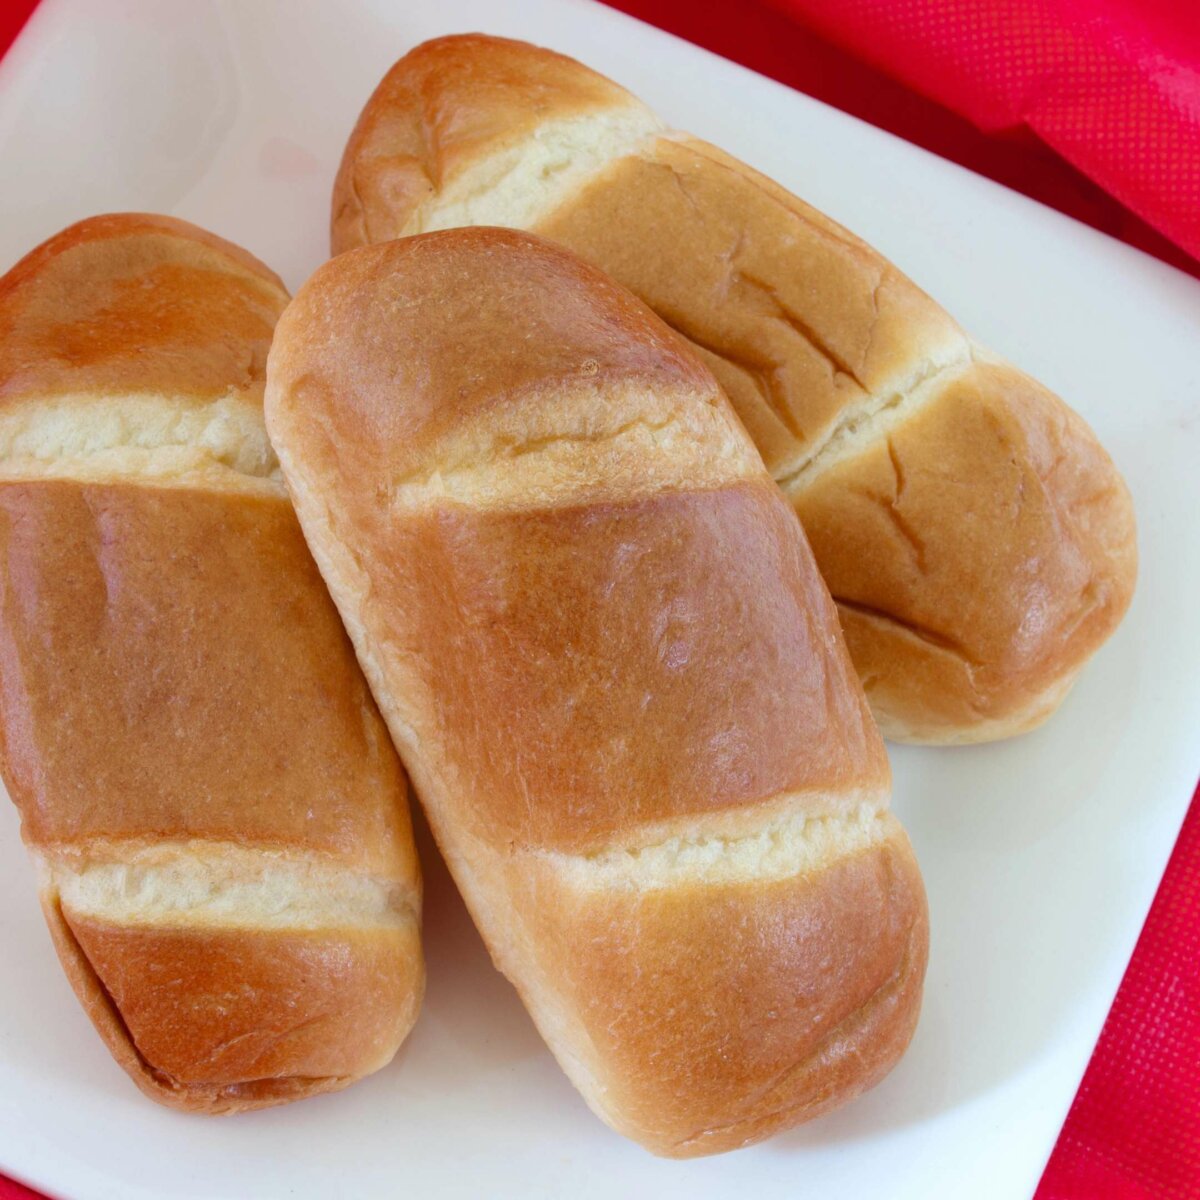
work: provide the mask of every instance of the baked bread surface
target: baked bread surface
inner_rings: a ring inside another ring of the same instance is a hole
[[[883,1077],[908,1044],[917,1016],[927,951],[926,900],[906,835],[887,809],[890,779],[885,755],[801,529],[708,370],[643,304],[597,271],[551,243],[503,229],[460,229],[357,250],[326,264],[303,288],[281,320],[268,367],[267,421],[303,526],[444,853],[498,967],[511,978],[562,1066],[601,1118],[658,1153],[685,1157],[743,1146],[841,1104]]]
[[[504,225],[535,231],[572,249],[633,291],[684,336],[714,373],[776,479],[802,519],[822,573],[836,600],[851,653],[881,729],[893,739],[922,742],[981,742],[1030,730],[1056,709],[1085,662],[1115,629],[1130,602],[1136,573],[1135,527],[1129,494],[1112,461],[1083,421],[1042,385],[977,345],[938,305],[864,242],[759,173],[697,138],[670,130],[631,94],[576,61],[527,44],[478,34],[424,42],[395,64],[368,102],[347,145],[333,194],[333,250],[459,225]]]
[[[388,1062],[416,1018],[424,980],[419,940],[420,887],[402,769],[296,522],[262,419],[263,375],[274,324],[289,297],[278,279],[247,253],[188,224],[163,217],[123,214],[84,220],[33,251],[0,281],[0,767],[40,874],[42,906],[70,982],[118,1061],[149,1096],[177,1108],[222,1113],[279,1103],[346,1085]]]

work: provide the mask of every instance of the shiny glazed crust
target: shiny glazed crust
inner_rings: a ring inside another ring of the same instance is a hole
[[[356,250],[324,266],[282,317],[268,367],[267,419],[299,516],[447,860],[498,965],[514,982],[555,1055],[596,1113],[658,1154],[685,1156],[737,1148],[841,1104],[881,1078],[905,1049],[916,1021],[927,951],[925,896],[906,836],[888,811],[889,767],[802,532],[706,367],[634,297],[562,249],[508,229],[463,229]]]
[[[898,740],[945,743],[990,740],[1032,729],[1058,706],[1083,664],[1115,629],[1130,601],[1137,570],[1132,504],[1122,479],[1088,427],[1045,387],[975,345],[945,312],[869,246],[765,177],[697,138],[668,131],[632,95],[575,61],[533,46],[479,34],[424,42],[396,64],[370,99],[348,143],[333,195],[334,253],[360,244],[461,224],[506,225],[535,231],[565,245],[635,292],[690,342],[716,376],[809,533],[818,564],[839,605],[851,653],[882,731]]]
[[[219,1114],[272,1105],[343,1086],[387,1063],[415,1020],[424,983],[419,934],[420,885],[406,803],[405,777],[296,522],[262,423],[261,400],[267,349],[287,295],[277,278],[243,251],[178,220],[130,214],[84,220],[33,251],[0,281],[0,767],[40,874],[43,907],[65,972],[116,1059],[148,1095],[173,1107]]]

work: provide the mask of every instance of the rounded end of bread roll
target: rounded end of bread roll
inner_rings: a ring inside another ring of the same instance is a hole
[[[1137,570],[1135,521],[1129,491],[1112,461],[1083,420],[1043,386],[1009,365],[975,358],[890,428],[845,446],[821,473],[800,478],[790,494],[839,609],[848,646],[881,730],[892,740],[936,744],[984,743],[1032,730],[1056,710],[1086,662],[1113,633],[1131,602]]]
[[[424,991],[424,967],[416,916],[385,928],[251,931],[126,925],[68,913],[53,891],[43,892],[42,906],[61,964],[84,1009],[115,1059],[147,1097],[177,1110],[220,1116],[273,1106],[340,1089],[388,1065],[416,1021]]]
[[[36,397],[85,394],[103,398],[147,393],[189,398],[243,394],[257,405],[274,325],[289,298],[280,278],[246,250],[186,222],[153,214],[119,213],[88,218],[53,236],[24,257],[0,279],[0,408]]]
[[[418,45],[391,68],[366,104],[347,143],[334,185],[331,218],[331,250],[334,256],[354,247],[454,225],[481,224],[521,226],[522,220],[497,217],[494,194],[488,199],[491,219],[470,218],[471,198],[503,188],[518,208],[525,178],[564,183],[613,152],[611,147],[660,127],[653,115],[632,94],[572,58],[519,41],[480,34],[461,34],[434,39]],[[464,207],[463,214],[428,225],[422,218],[426,203]],[[526,142],[537,131],[532,153]]]
[[[129,254],[119,246],[119,242],[162,236],[177,239],[207,253],[213,262],[219,262],[222,270],[236,269],[261,278],[286,295],[285,285],[278,275],[259,259],[240,246],[185,220],[161,214],[136,212],[115,212],[87,217],[65,228],[39,245],[10,269],[0,282],[0,294],[8,295],[36,276],[43,275],[52,263],[82,247],[97,249],[100,257],[98,263],[119,269],[108,273],[115,275],[135,266],[139,251]],[[110,243],[109,251],[98,250],[105,243]]]
[[[688,1158],[737,1150],[839,1108],[882,1080],[904,1054],[917,1025],[928,953],[928,918],[924,887],[907,838],[895,818],[868,803],[854,813],[798,820],[786,818],[740,839],[690,838],[629,854],[610,852],[588,860],[542,859],[509,865],[519,918],[504,943],[491,946],[498,962],[516,981],[542,1032],[591,1108],[611,1126],[661,1157]]]

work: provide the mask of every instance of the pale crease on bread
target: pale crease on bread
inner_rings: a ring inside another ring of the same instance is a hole
[[[904,831],[888,811],[889,766],[802,531],[707,368],[633,295],[557,246],[507,229],[461,229],[356,250],[328,263],[303,288],[281,320],[268,366],[267,423],[307,538],[340,610],[440,846],[497,965],[512,980],[563,1068],[601,1118],[658,1154],[683,1157],[734,1149],[835,1108],[883,1078],[907,1046],[917,1018],[928,947],[924,889]]]
[[[299,529],[262,421],[263,375],[273,327],[289,298],[280,281],[251,255],[182,221],[132,214],[92,218],[53,237],[0,279],[0,766],[39,872],[42,906],[70,982],[115,1058],[150,1097],[177,1108],[221,1114],[280,1103],[344,1086],[388,1062],[416,1018],[425,979],[419,940],[420,884],[407,808],[405,777]]]
[[[333,194],[333,251],[456,225],[504,225],[535,231],[567,246],[629,287],[690,342],[714,373],[805,526],[820,568],[837,601],[848,645],[876,716],[887,737],[918,742],[973,742],[1005,737],[1035,727],[1059,705],[1084,663],[1115,629],[1129,603],[1137,570],[1131,499],[1120,476],[1086,424],[1046,388],[974,343],[943,310],[868,245],[777,185],[709,144],[669,129],[630,93],[572,59],[523,43],[479,34],[424,42],[399,61],[375,90],[348,142]]]

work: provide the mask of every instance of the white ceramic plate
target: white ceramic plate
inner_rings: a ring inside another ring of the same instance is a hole
[[[11,805],[0,803],[0,1169],[71,1200],[380,1197],[773,1197],[1004,1198],[1029,1196],[1060,1127],[1150,903],[1200,767],[1200,288],[1194,280],[1038,205],[702,51],[584,0],[428,0],[416,2],[45,0],[0,71],[0,270],[66,223],[102,210],[159,210],[186,217],[250,248],[297,286],[325,255],[328,199],[334,165],[360,106],[393,59],[428,36],[477,29],[527,38],[575,55],[629,86],[674,121],[736,152],[869,239],[945,303],[975,334],[1058,389],[1094,426],[1133,486],[1143,563],[1132,613],[1046,729],[991,748],[894,751],[896,807],[911,832],[928,884],[934,936],[924,1012],[911,1052],[883,1085],[848,1109],[749,1151],[681,1164],[657,1161],[601,1126],[561,1075],[507,983],[494,972],[441,866],[426,845],[428,997],[416,1031],[391,1067],[344,1093],[223,1121],[174,1114],[145,1101],[106,1054],[60,972],[43,926]]]

